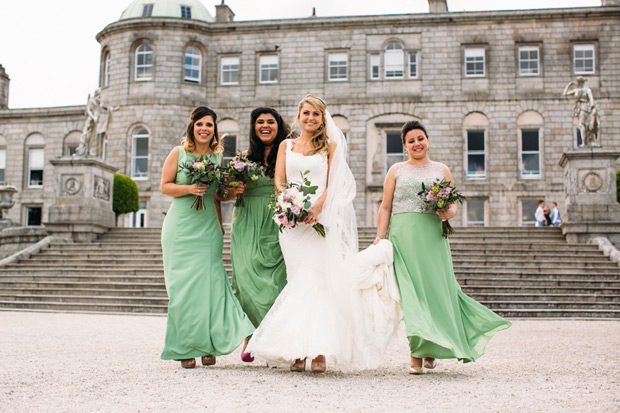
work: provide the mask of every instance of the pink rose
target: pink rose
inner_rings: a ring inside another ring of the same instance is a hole
[[[426,201],[437,201],[438,199],[438,195],[429,192],[426,197]]]
[[[301,214],[301,210],[300,206],[296,205],[293,205],[291,209],[291,210],[295,216],[299,216],[300,212]]]

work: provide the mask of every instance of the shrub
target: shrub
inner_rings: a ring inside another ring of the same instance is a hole
[[[137,212],[139,209],[139,193],[137,184],[129,177],[119,174],[114,174],[113,197],[113,210],[117,217],[121,214],[133,212]]]

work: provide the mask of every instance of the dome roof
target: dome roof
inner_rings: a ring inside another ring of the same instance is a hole
[[[198,0],[133,0],[121,15],[120,20],[147,17],[162,17],[185,18],[208,22],[214,22],[215,20],[211,14],[207,10],[205,6]]]

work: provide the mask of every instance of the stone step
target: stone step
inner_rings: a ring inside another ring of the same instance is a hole
[[[573,255],[569,254],[559,257],[554,253],[543,254],[531,252],[532,253],[510,254],[488,254],[457,252],[452,251],[453,263],[458,262],[520,262],[542,262],[547,263],[552,262],[556,264],[559,262],[563,263],[574,262],[585,262],[610,264],[610,259],[602,254],[593,254]],[[618,264],[611,263],[613,266]]]
[[[528,302],[532,303],[543,302],[583,302],[590,303],[594,302],[607,303],[620,303],[620,295],[614,294],[594,294],[562,293],[530,293],[508,292],[486,293],[476,292],[472,292],[469,296],[479,302],[494,302],[498,301],[505,302]]]
[[[620,280],[596,279],[591,279],[583,277],[579,278],[564,278],[557,276],[556,277],[544,279],[540,278],[533,278],[527,279],[504,277],[506,278],[488,277],[471,277],[464,279],[461,278],[457,279],[463,288],[473,286],[495,286],[502,287],[511,285],[521,287],[546,287],[550,288],[557,287],[594,288],[620,288]]]
[[[523,260],[528,259],[542,259],[547,260],[551,259],[563,262],[570,259],[578,260],[582,259],[609,262],[609,258],[605,256],[599,251],[576,251],[572,252],[558,251],[547,251],[541,252],[529,251],[509,252],[482,250],[469,250],[461,249],[457,250],[451,248],[452,258],[456,257],[460,259],[468,258],[475,259],[481,259],[485,258],[494,259],[504,259],[502,258]]]
[[[37,295],[31,294],[5,295],[0,294],[0,301],[36,302],[41,303],[49,302],[78,304],[79,303],[86,303],[99,304],[97,303],[110,304],[137,305],[149,306],[154,305],[158,306],[163,305],[167,306],[168,302],[168,297],[153,297],[125,296],[121,297],[117,296],[93,295],[59,295],[41,294]]]
[[[68,268],[66,264],[27,263],[27,265],[13,264],[5,265],[3,273],[7,274],[16,273],[26,273],[36,271],[43,271],[48,274],[67,273],[71,274],[90,271],[99,273],[112,274],[146,274],[163,272],[163,267],[160,265],[130,265],[114,267],[106,264],[95,264],[85,263],[78,265],[72,265]]]
[[[482,267],[468,266],[470,267],[460,266],[455,266],[454,271],[458,278],[464,278],[480,276],[495,276],[499,277],[506,276],[520,276],[524,278],[534,276],[546,277],[563,276],[573,276],[582,278],[589,277],[593,278],[604,277],[611,279],[620,279],[620,274],[617,269],[612,268],[596,269],[592,268],[587,273],[577,270],[569,268],[550,268],[543,271],[533,268],[489,266]]]
[[[557,310],[566,309],[586,309],[590,310],[594,309],[607,310],[616,310],[620,312],[620,302],[599,302],[577,301],[535,301],[537,302],[519,300],[507,301],[490,300],[488,301],[481,301],[479,302],[489,308],[496,309],[553,309]]]
[[[463,292],[469,295],[477,294],[498,293],[512,293],[535,294],[578,294],[595,295],[599,294],[604,295],[616,295],[620,296],[620,284],[616,287],[610,287],[590,286],[586,283],[580,286],[537,286],[521,285],[516,282],[513,284],[508,284],[504,282],[500,285],[461,285]]]
[[[143,290],[156,291],[165,291],[165,285],[162,278],[162,282],[132,282],[82,281],[54,281],[30,280],[6,281],[0,276],[0,288],[45,289],[66,289],[70,290],[75,289],[97,289],[121,291],[127,290],[128,291],[134,290],[139,291]]]
[[[586,309],[494,309],[492,310],[502,317],[509,318],[572,318],[576,319],[580,318],[585,319],[599,318],[612,319],[616,319],[620,320],[620,310],[608,309],[604,310],[594,309]]]
[[[92,303],[46,302],[18,301],[0,301],[0,308],[13,310],[16,309],[41,310],[54,311],[81,312],[128,313],[140,313],[151,314],[156,313],[163,314],[167,313],[167,305],[147,305],[133,304],[111,303]]]
[[[620,269],[616,263],[612,262],[608,259],[602,262],[598,260],[586,260],[584,259],[573,262],[566,262],[555,259],[555,260],[546,259],[544,260],[516,260],[507,258],[503,260],[496,258],[477,259],[469,258],[453,257],[453,265],[464,271],[470,268],[479,268],[482,266],[491,270],[501,265],[501,268],[539,269],[541,271],[548,271],[549,269],[558,270],[585,269],[594,269],[597,271],[603,271],[610,270],[620,274]]]
[[[66,283],[83,282],[106,283],[157,283],[163,285],[164,281],[163,271],[161,274],[141,275],[117,274],[109,274],[105,275],[99,274],[85,273],[68,275],[66,274],[53,274],[43,273],[39,274],[5,275],[1,277],[3,283],[16,282],[30,282],[34,281],[41,282],[57,282]]]
[[[15,287],[5,287],[0,284],[0,296],[5,295],[18,296],[27,295],[32,296],[45,295],[56,296],[60,295],[73,296],[115,296],[119,297],[130,296],[153,297],[167,297],[167,293],[165,287],[161,284],[161,288],[153,289],[149,289],[145,288],[141,289],[100,288],[70,288],[66,287],[62,288],[38,287],[31,288]]]

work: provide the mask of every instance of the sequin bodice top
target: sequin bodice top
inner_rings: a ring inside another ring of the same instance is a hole
[[[408,212],[415,212],[420,213],[423,209],[423,197],[417,194],[422,190],[422,182],[427,187],[438,179],[443,180],[445,176],[444,173],[443,165],[435,162],[421,165],[412,165],[406,162],[402,162],[394,165],[395,171],[395,187],[392,206],[392,214],[396,214]]]

